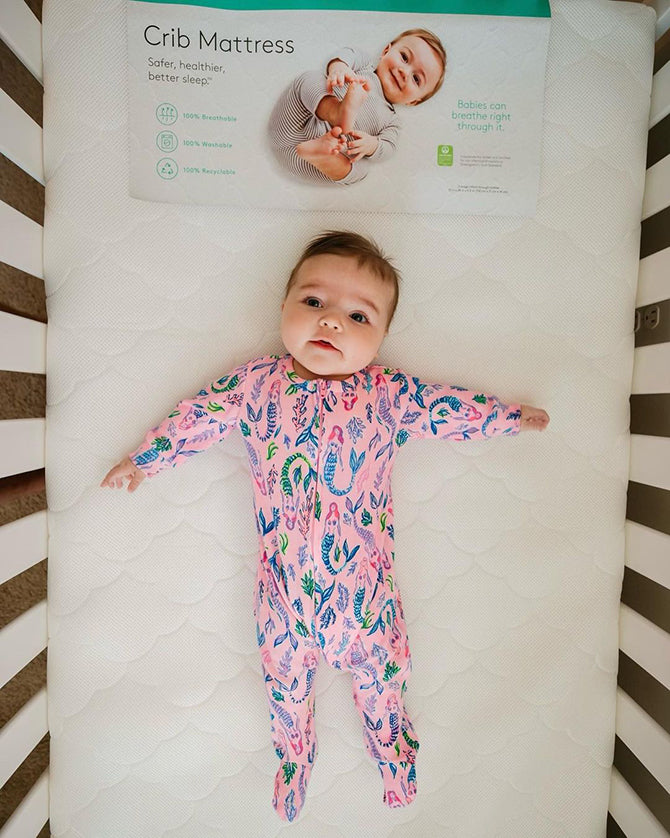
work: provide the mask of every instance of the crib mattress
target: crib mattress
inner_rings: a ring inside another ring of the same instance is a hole
[[[653,46],[654,13],[637,3],[559,0],[552,4],[540,196],[535,219],[234,210],[149,203],[129,198],[124,1],[47,2],[44,12],[46,216],[45,270],[48,310],[47,488],[49,507],[49,693],[51,829],[55,838],[212,838],[246,836],[346,837],[591,838],[604,837],[614,739],[618,608],[623,562],[634,309]],[[348,676],[320,665],[315,685],[319,753],[302,815],[288,828],[270,807],[276,767],[252,613],[256,547],[250,480],[243,443],[235,437],[143,485],[135,495],[99,489],[100,478],[178,401],[246,359],[279,350],[278,311],[287,274],[308,237],[328,227],[371,234],[394,258],[403,275],[400,305],[380,358],[424,378],[458,384],[548,409],[552,421],[547,433],[467,443],[416,442],[403,447],[395,468],[396,568],[414,661],[406,698],[421,745],[417,763],[418,796],[407,809],[387,810],[377,769],[366,755]]]

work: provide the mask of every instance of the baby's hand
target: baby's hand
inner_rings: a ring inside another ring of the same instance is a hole
[[[364,79],[355,74],[345,62],[338,60],[334,60],[329,63],[327,70],[327,92],[332,94],[334,87],[342,87],[353,82],[364,81]]]
[[[545,429],[549,423],[550,419],[546,411],[530,406],[521,404],[521,417],[520,430],[537,430],[541,431]]]
[[[349,136],[355,138],[347,143],[347,156],[353,163],[365,156],[371,156],[378,149],[379,141],[377,137],[361,131],[353,130],[349,130]]]
[[[124,479],[128,479],[129,483],[127,488],[128,492],[134,492],[146,476],[143,472],[134,465],[130,458],[126,457],[112,468],[103,479],[100,485],[102,487],[107,486],[111,488],[124,488]]]

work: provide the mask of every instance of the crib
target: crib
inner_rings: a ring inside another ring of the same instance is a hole
[[[3,790],[0,812],[0,838],[25,838],[49,835],[49,744],[46,684],[47,609],[47,518],[44,470],[46,314],[42,276],[42,229],[44,202],[41,125],[42,117],[41,0],[5,0],[0,11],[2,90],[0,97],[0,371],[3,399],[0,427],[0,652],[1,701],[0,762]],[[670,834],[670,474],[670,305],[667,294],[670,257],[670,0],[644,0],[658,12],[657,33],[635,323],[635,364],[630,408],[631,458],[626,516],[626,565],[621,595],[616,737],[607,828],[608,837],[655,838]]]

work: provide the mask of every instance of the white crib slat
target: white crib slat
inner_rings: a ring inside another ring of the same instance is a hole
[[[24,517],[0,527],[0,585],[41,561],[46,557],[48,540],[46,511],[40,511]]]
[[[636,305],[638,307],[663,300],[670,296],[670,246],[646,257],[640,261]]]
[[[0,260],[34,276],[43,278],[43,246],[42,239],[43,227],[4,202],[0,201],[0,229],[3,233],[0,237]]]
[[[33,696],[0,731],[0,785],[2,787],[46,734],[48,729],[47,704],[47,694],[44,687],[40,692]]]
[[[670,342],[646,346],[639,347],[634,350],[634,364],[632,386],[632,394],[670,393]]]
[[[620,648],[626,655],[634,660],[659,682],[670,689],[670,635],[644,617],[625,605],[621,603],[619,632],[620,638]]]
[[[666,790],[670,791],[670,735],[629,697],[623,690],[617,688],[616,719],[616,732],[619,737]]]
[[[29,609],[11,622],[0,631],[0,688],[5,684],[45,648],[47,644],[47,605],[45,600]]]
[[[45,419],[18,419],[0,421],[0,478],[43,468],[45,460]]]
[[[24,0],[4,0],[0,6],[0,36],[21,61],[39,81],[42,81],[42,59],[41,26],[39,21],[28,7]]]
[[[48,771],[45,771],[32,788],[0,831],[0,838],[31,838],[37,836],[48,819],[49,815],[49,788]]]
[[[621,776],[614,767],[612,771],[610,793],[609,810],[617,823],[624,833],[631,838],[667,838],[667,833],[664,828]],[[6,837],[0,833],[0,838]]]
[[[46,324],[5,312],[0,312],[0,369],[19,372],[44,373],[46,368],[46,340],[47,328]]]
[[[625,526],[626,552],[625,565],[632,569],[663,586],[670,589],[670,563],[667,558],[670,554],[670,535],[666,534],[627,519]]]
[[[7,157],[38,181],[44,183],[44,174],[42,150],[42,129],[29,115],[24,112],[4,90],[0,90],[0,151]]]
[[[629,479],[635,482],[670,490],[670,438],[644,435],[634,434],[631,437],[630,464]]]
[[[670,28],[670,0],[653,0],[652,4],[656,11],[657,16],[656,35],[655,33],[656,40],[659,40],[664,33]]]
[[[652,84],[651,101],[650,120],[649,127],[651,128],[667,115],[670,111],[670,62],[668,62],[654,75]]]
[[[646,173],[642,212],[643,220],[662,210],[670,204],[670,154],[669,154],[647,169]]]

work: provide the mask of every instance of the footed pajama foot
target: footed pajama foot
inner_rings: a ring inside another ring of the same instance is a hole
[[[284,820],[290,822],[294,821],[299,814],[305,802],[307,785],[311,772],[312,766],[293,762],[283,762],[280,767],[275,778],[274,792],[272,804],[279,816]]]
[[[413,763],[405,762],[397,763],[378,763],[384,786],[384,803],[390,808],[396,808],[406,806],[412,803],[416,795],[416,771]]]

